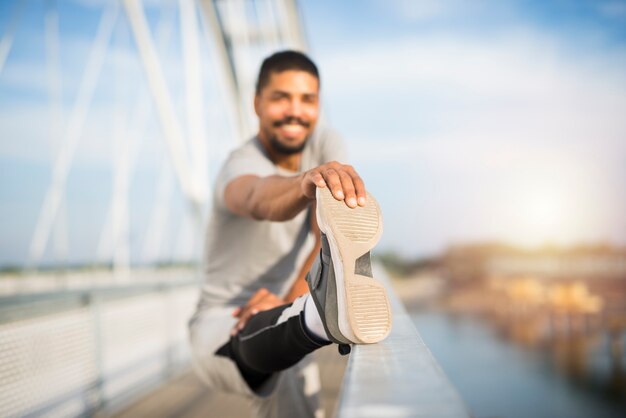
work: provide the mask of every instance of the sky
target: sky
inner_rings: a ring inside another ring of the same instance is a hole
[[[626,1],[395,1],[369,0],[344,2],[301,0],[299,6],[310,53],[320,68],[324,117],[346,140],[351,161],[381,204],[386,228],[379,247],[411,256],[434,255],[452,244],[498,240],[526,246],[603,242],[626,243]],[[111,197],[117,191],[128,191],[130,253],[131,261],[180,259],[201,247],[202,236],[189,218],[166,154],[166,149],[127,21],[119,14],[67,179],[67,185],[54,229],[42,258],[43,263],[107,261],[118,246],[111,220],[120,214]],[[104,8],[100,0],[58,1],[60,83],[46,63],[52,40],[44,34],[46,2],[31,0],[21,10],[6,64],[0,75],[0,230],[0,265],[27,265],[31,245],[52,172],[68,130],[85,65]],[[209,154],[203,173],[210,179],[227,153],[237,144],[218,69],[209,52],[202,59],[204,118]],[[147,13],[178,117],[183,121],[187,117],[176,2],[147,1]],[[16,1],[0,2],[0,37],[7,33]],[[113,173],[130,166],[130,185]],[[119,157],[128,146],[131,163]]]

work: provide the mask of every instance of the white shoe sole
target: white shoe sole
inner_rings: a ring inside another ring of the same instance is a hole
[[[338,323],[341,333],[347,338],[356,343],[377,343],[390,333],[392,321],[390,305],[384,285],[372,278],[355,273],[356,260],[371,250],[381,237],[383,228],[381,212],[377,201],[368,193],[366,207],[349,208],[343,201],[335,200],[328,188],[318,188],[316,192],[317,206],[316,216],[320,230],[325,233],[330,245],[336,279],[338,311]]]

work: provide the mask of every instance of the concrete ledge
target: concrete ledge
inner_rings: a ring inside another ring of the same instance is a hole
[[[381,343],[370,345],[355,345],[349,359],[340,395],[336,417],[342,418],[363,417],[466,417],[470,416],[463,402],[420,337],[410,317],[392,289],[386,272],[379,266],[375,266],[374,275],[386,284],[392,304],[393,318],[393,328],[389,337]]]

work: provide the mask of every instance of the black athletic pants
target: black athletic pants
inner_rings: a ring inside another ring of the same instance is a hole
[[[231,358],[236,364],[241,374],[251,389],[256,389],[273,374],[293,366],[308,354],[321,347],[331,343],[320,339],[306,329],[303,311],[277,324],[277,322],[285,309],[289,308],[291,304],[278,306],[270,310],[260,312],[252,317],[241,331],[236,335],[230,338],[228,342],[218,349],[216,354]]]

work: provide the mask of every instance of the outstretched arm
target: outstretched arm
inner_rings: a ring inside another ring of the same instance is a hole
[[[334,197],[352,208],[365,205],[366,194],[363,182],[353,167],[335,162],[331,162],[312,169],[293,177],[276,176],[260,177],[252,175],[244,175],[233,180],[226,186],[224,194],[225,204],[229,210],[238,215],[259,220],[283,221],[291,219],[303,210],[315,197],[315,188],[320,187],[329,187]]]

